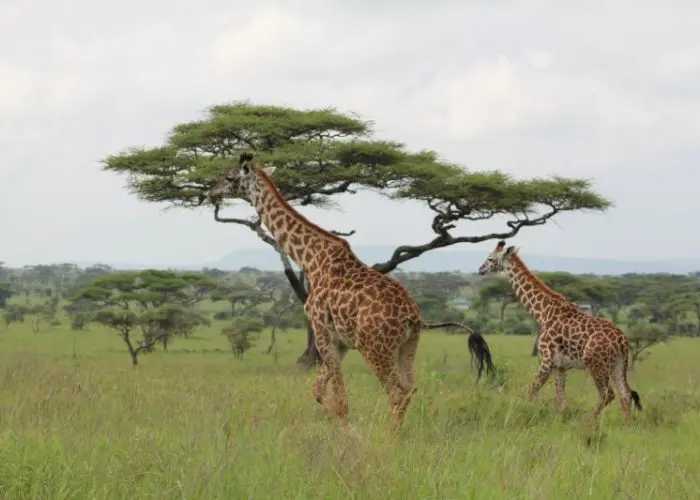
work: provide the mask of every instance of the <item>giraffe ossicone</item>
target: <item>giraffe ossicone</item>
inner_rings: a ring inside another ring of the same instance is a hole
[[[315,334],[315,341],[322,360],[321,368],[311,390],[319,403],[335,413],[342,424],[348,425],[348,400],[341,369],[341,362],[349,349],[357,349],[388,395],[394,433],[400,428],[416,388],[414,361],[422,329],[449,326],[467,327],[452,322],[431,324],[424,324],[418,305],[402,285],[359,260],[346,240],[319,227],[294,209],[282,196],[270,177],[272,170],[254,164],[252,154],[242,153],[237,164],[209,190],[212,197],[220,197],[232,192],[245,194],[258,213],[262,222],[285,253],[304,271],[311,289],[303,309]],[[469,349],[488,370],[493,371],[490,351],[486,342],[477,332],[469,335]],[[332,402],[326,398],[326,389],[330,381],[333,391]]]
[[[612,321],[583,312],[574,301],[550,288],[529,269],[519,255],[514,246],[505,247],[505,241],[500,240],[478,269],[478,274],[504,273],[522,305],[535,319],[539,328],[538,347],[541,357],[539,370],[529,389],[529,396],[532,400],[554,371],[556,375],[556,392],[558,404],[562,409],[566,402],[565,392],[566,372],[571,369],[586,369],[592,378],[599,394],[599,401],[592,414],[595,419],[615,397],[613,387],[618,393],[623,413],[626,418],[630,418],[630,401],[634,402],[636,409],[642,410],[639,394],[630,388],[627,379],[629,348],[629,340]]]

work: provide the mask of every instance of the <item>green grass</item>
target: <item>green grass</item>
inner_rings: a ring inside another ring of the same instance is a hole
[[[640,392],[645,409],[629,426],[623,422],[617,400],[605,412],[598,432],[582,424],[582,418],[595,402],[595,390],[582,371],[570,373],[568,388],[569,408],[562,414],[554,409],[554,390],[550,381],[535,404],[528,404],[523,396],[538,362],[529,355],[532,338],[488,336],[497,364],[504,368],[507,384],[502,392],[475,385],[464,338],[433,332],[423,334],[417,362],[419,388],[398,441],[389,438],[386,398],[356,351],[349,353],[343,367],[349,391],[351,422],[363,437],[358,440],[340,431],[310,394],[311,374],[299,372],[293,364],[304,343],[302,332],[280,334],[279,363],[262,353],[269,338],[265,334],[243,361],[235,361],[216,325],[191,339],[174,341],[169,353],[157,352],[144,356],[139,367],[132,371],[127,353],[117,336],[97,327],[76,334],[63,327],[32,333],[28,325],[12,325],[7,331],[0,327],[0,498],[150,498],[357,498],[361,499],[410,498],[538,499],[609,498],[695,498],[700,487],[697,462],[700,446],[700,402],[696,380],[700,380],[700,343],[686,338],[653,348],[650,356],[630,376],[632,386]],[[443,352],[450,352],[446,367],[443,363]]]

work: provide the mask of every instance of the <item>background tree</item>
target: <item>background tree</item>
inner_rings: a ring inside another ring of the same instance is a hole
[[[307,298],[304,276],[296,273],[289,259],[265,230],[257,218],[221,217],[222,200],[208,200],[206,194],[216,180],[228,170],[241,151],[254,151],[259,161],[276,166],[275,180],[284,197],[293,205],[331,207],[334,195],[370,190],[391,199],[410,199],[424,202],[433,215],[432,238],[420,245],[400,245],[385,261],[374,264],[374,268],[384,273],[394,270],[397,266],[426,252],[460,243],[472,243],[515,236],[524,227],[543,225],[559,213],[583,210],[605,210],[611,203],[592,191],[589,180],[556,177],[545,179],[517,180],[497,171],[473,172],[439,160],[437,153],[430,151],[410,152],[400,143],[373,139],[371,124],[354,116],[342,114],[332,109],[300,110],[282,107],[235,103],[210,107],[202,120],[175,125],[163,146],[149,149],[135,148],[104,159],[104,170],[127,174],[129,190],[142,200],[189,208],[213,204],[215,221],[240,225],[253,231],[279,253],[287,278],[302,304]],[[493,217],[505,217],[503,231],[476,235],[458,235],[454,233],[458,222],[484,220]],[[313,339],[313,333],[309,328],[306,351],[299,358],[300,364],[311,367],[319,360]]]
[[[648,349],[658,344],[667,342],[670,338],[666,330],[658,325],[652,324],[641,324],[639,323],[628,329],[627,335],[630,343],[630,369],[633,370],[637,362],[645,359],[648,355]]]
[[[7,327],[13,323],[24,323],[25,317],[29,312],[29,308],[23,304],[9,304],[3,312],[3,319]]]
[[[64,310],[69,316],[71,328],[74,331],[80,331],[84,329],[92,319],[94,315],[99,309],[99,304],[96,303],[88,299],[78,299],[64,306]]]
[[[216,319],[227,319],[248,314],[253,309],[260,305],[273,299],[273,295],[274,289],[266,289],[243,279],[239,279],[231,283],[220,284],[211,294],[211,300],[216,301],[227,300],[230,306],[230,311],[218,311],[216,315]]]
[[[427,321],[448,321],[463,322],[464,314],[453,305],[453,300],[460,297],[460,294],[465,287],[469,286],[470,282],[464,274],[453,272],[419,273],[392,272],[392,277],[404,285],[414,297]],[[464,333],[463,329],[447,329],[450,331]]]
[[[48,324],[51,326],[56,326],[60,325],[60,321],[56,317],[58,310],[58,306],[60,299],[55,295],[44,300],[43,302],[35,304],[27,308],[26,314],[31,315],[31,323],[33,332],[38,333],[41,329],[42,323]]]
[[[245,352],[249,350],[255,343],[259,337],[260,332],[264,329],[264,323],[262,319],[254,317],[238,317],[232,322],[230,326],[226,327],[221,330],[222,334],[227,337],[231,345],[234,356],[238,359],[242,359]]]
[[[195,273],[177,273],[148,269],[150,270],[113,273],[99,276],[79,292],[73,300],[74,310],[94,309],[91,319],[117,332],[126,345],[134,367],[138,365],[138,358],[141,353],[152,351],[157,342],[162,342],[166,350],[168,340],[177,335],[187,336],[196,326],[209,323],[207,319],[192,307],[203,298],[203,290],[213,289],[214,284],[208,277]]]
[[[482,307],[487,307],[493,302],[498,303],[499,313],[499,318],[502,328],[504,320],[506,308],[511,304],[518,304],[518,299],[513,290],[512,286],[507,278],[500,276],[495,276],[484,283],[479,289],[479,298],[478,305]]]
[[[12,291],[10,283],[6,282],[0,282],[0,309],[4,309],[7,305],[7,302],[12,295]]]

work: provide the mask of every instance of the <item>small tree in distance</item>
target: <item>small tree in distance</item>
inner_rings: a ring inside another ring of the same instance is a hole
[[[188,273],[176,274],[170,271],[147,270],[138,272],[134,271],[102,275],[96,278],[84,288],[74,297],[72,310],[87,311],[95,311],[90,315],[92,320],[116,331],[127,347],[134,368],[138,365],[139,355],[143,352],[151,352],[157,343],[161,342],[166,350],[168,340],[176,335],[186,336],[197,326],[210,323],[208,319],[193,309],[194,305],[205,296],[206,291],[214,288],[215,284],[211,279],[198,273]]]
[[[231,324],[231,325],[222,329],[221,333],[227,337],[230,342],[234,356],[238,359],[242,359],[245,352],[254,346],[258,338],[260,333],[264,328],[264,323],[261,318],[246,316],[241,317],[236,317]]]
[[[630,345],[630,370],[634,370],[637,361],[642,361],[647,358],[649,354],[648,349],[658,344],[668,342],[671,338],[664,327],[656,324],[651,324],[637,323],[628,329],[627,335]]]

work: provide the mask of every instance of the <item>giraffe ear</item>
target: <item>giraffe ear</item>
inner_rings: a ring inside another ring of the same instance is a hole
[[[263,169],[266,174],[271,177],[275,171],[276,169],[277,168],[273,166],[271,167],[264,167]]]

